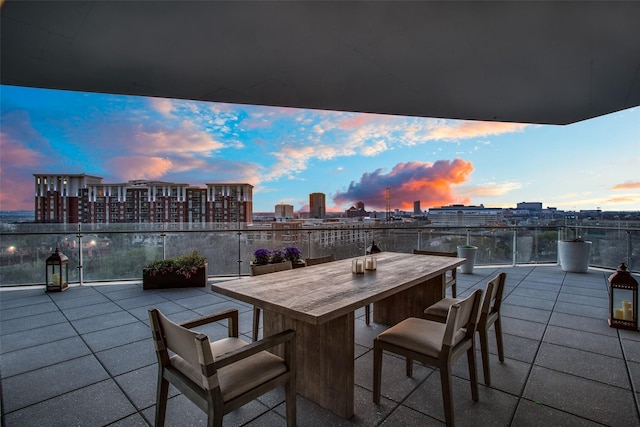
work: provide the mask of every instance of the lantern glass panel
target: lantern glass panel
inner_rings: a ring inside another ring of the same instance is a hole
[[[633,309],[634,311],[633,302],[633,291],[629,289],[622,289],[613,287],[612,290],[612,298],[613,318],[615,319],[632,321],[633,317]]]

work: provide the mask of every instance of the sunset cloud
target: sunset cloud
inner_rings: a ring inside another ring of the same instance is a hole
[[[207,133],[203,131],[191,121],[183,121],[178,129],[161,129],[147,130],[141,129],[134,134],[135,144],[131,147],[133,151],[139,153],[146,153],[160,155],[175,153],[185,154],[186,153],[197,153],[209,155],[213,151],[223,148],[225,145],[215,140]]]
[[[338,205],[349,203],[354,204],[359,201],[365,202],[365,208],[369,210],[376,209],[380,210],[386,208],[386,189],[390,188],[390,195],[393,205],[401,209],[411,209],[413,201],[420,200],[423,207],[436,206],[465,202],[454,193],[452,186],[466,182],[473,169],[472,163],[459,159],[453,161],[441,160],[434,162],[418,162],[398,163],[387,175],[380,169],[370,173],[365,173],[358,182],[351,182],[347,190],[343,192],[339,192],[333,196],[334,203]]]
[[[161,178],[165,175],[172,169],[172,162],[167,159],[155,157],[129,156],[131,157],[114,157],[110,159],[105,163],[105,167],[109,169],[111,173],[126,181],[131,180],[157,180]]]
[[[517,132],[521,132],[529,125],[520,123],[489,122],[477,121],[449,121],[437,125],[430,129],[429,133],[430,139],[443,140],[455,140],[466,139]]]
[[[28,114],[20,111],[6,111],[2,110],[2,125],[0,133],[0,210],[34,210],[34,186],[33,173],[40,171],[51,171],[52,162],[47,162],[48,157],[52,158],[53,153],[47,140],[33,127]]]
[[[491,182],[488,182],[477,185],[466,185],[457,189],[457,193],[465,196],[469,198],[478,199],[497,197],[503,196],[518,189],[522,188],[522,184],[517,182],[505,182],[501,183]]]
[[[611,190],[623,190],[640,189],[640,182],[624,182],[626,183],[618,184],[616,185],[611,188]]]
[[[170,99],[160,98],[150,98],[150,104],[153,109],[161,114],[166,117],[172,117],[172,113],[174,109],[173,103]]]

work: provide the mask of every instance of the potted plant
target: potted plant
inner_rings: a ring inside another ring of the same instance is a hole
[[[254,261],[251,262],[251,274],[252,276],[290,269],[292,268],[291,261],[286,260],[283,252],[279,250],[270,251],[262,248],[256,250],[254,253]]]
[[[588,271],[592,242],[583,240],[581,237],[569,240],[558,240],[558,258],[562,270],[566,272],[585,273]]]
[[[143,289],[159,289],[179,287],[205,287],[207,283],[207,265],[206,258],[197,251],[171,259],[159,260],[147,264],[143,269]]]
[[[460,266],[461,270],[461,273],[468,274],[472,274],[473,272],[477,250],[478,248],[472,245],[467,244],[465,245],[457,246],[457,251],[458,257],[462,258],[466,258],[465,263]]]
[[[299,249],[295,247],[287,247],[284,251],[284,255],[285,259],[291,261],[294,268],[304,267],[305,263],[301,257],[301,253]]]
[[[254,261],[251,263],[254,265],[265,265],[270,263],[271,257],[271,253],[268,249],[264,249],[260,248],[262,249],[257,249],[254,253]]]

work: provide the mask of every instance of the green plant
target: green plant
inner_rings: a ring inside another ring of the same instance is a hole
[[[155,261],[148,264],[143,268],[153,277],[159,274],[164,275],[171,273],[173,273],[184,276],[186,278],[190,278],[192,274],[196,273],[199,268],[204,267],[207,258],[197,252],[195,249],[191,254],[180,256],[172,259],[160,260]]]
[[[276,249],[272,251],[262,248],[254,251],[254,265],[277,264],[289,260],[293,263],[299,262],[301,258],[301,252],[295,247],[288,247],[283,250]]]
[[[275,250],[271,252],[271,261],[270,261],[272,264],[284,262],[285,260],[285,256],[283,252],[279,250]]]
[[[301,257],[301,252],[295,247],[286,247],[284,251],[284,255],[285,259],[290,261],[295,264],[296,263],[300,261]]]
[[[268,249],[260,248],[262,249],[257,249],[254,253],[254,264],[257,265],[264,265],[270,263],[271,257],[271,253]]]

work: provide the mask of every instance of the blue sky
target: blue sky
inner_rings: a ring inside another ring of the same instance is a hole
[[[293,204],[295,210],[308,210],[308,193],[325,192],[329,211],[341,211],[363,200],[366,210],[385,210],[384,188],[390,188],[392,208],[412,210],[414,200],[420,200],[422,209],[456,203],[483,204],[488,207],[515,207],[518,202],[543,202],[543,206],[564,209],[640,210],[640,107],[565,126],[558,126],[452,120],[227,104],[0,86],[2,113],[0,124],[0,210],[33,209],[33,173],[84,173],[103,177],[104,183],[118,183],[137,178],[199,185],[215,182],[246,182],[254,185],[254,211],[273,211],[275,203]]]

